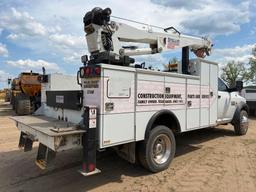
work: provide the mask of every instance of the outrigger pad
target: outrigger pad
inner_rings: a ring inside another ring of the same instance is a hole
[[[46,169],[46,168],[52,161],[55,157],[56,156],[56,152],[46,146],[41,143],[39,143],[38,151],[37,156],[36,162],[35,162],[38,167],[42,169]]]
[[[31,151],[33,146],[33,141],[26,133],[22,132],[21,132],[20,136],[19,143],[18,147],[20,148],[24,148],[24,152]]]
[[[99,169],[95,168],[94,171],[88,172],[84,171],[83,169],[79,170],[79,174],[80,173],[84,176],[89,176],[97,174],[101,172]]]

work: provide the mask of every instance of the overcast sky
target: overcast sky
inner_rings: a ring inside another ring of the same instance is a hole
[[[15,77],[22,71],[35,71],[40,72],[43,65],[48,72],[59,72],[69,74],[75,74],[81,64],[80,61],[80,56],[87,53],[86,41],[84,37],[83,26],[82,20],[85,13],[95,7],[111,7],[113,15],[163,27],[173,26],[183,33],[192,35],[203,36],[208,36],[213,39],[214,47],[212,55],[209,59],[223,64],[233,60],[247,63],[252,49],[256,42],[256,0],[247,0],[243,1],[235,0],[199,0],[195,1],[181,0],[82,0],[25,0],[0,0],[0,88],[7,87],[7,77]],[[162,64],[167,63],[172,55],[171,53],[164,53],[164,54],[139,58],[139,62],[145,60],[146,64],[162,66]]]

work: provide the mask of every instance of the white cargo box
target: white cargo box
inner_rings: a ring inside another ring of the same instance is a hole
[[[191,75],[187,75],[168,72],[163,72],[112,65],[101,64],[101,77],[88,78],[82,79],[82,85],[84,92],[84,106],[89,105],[96,105],[99,109],[99,146],[101,148],[142,140],[144,139],[146,129],[151,117],[158,111],[166,109],[172,111],[179,120],[181,132],[212,126],[216,125],[217,115],[217,86],[218,66],[216,63],[198,59],[191,61]]]

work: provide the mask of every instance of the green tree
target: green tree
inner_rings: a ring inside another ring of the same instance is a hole
[[[241,80],[245,82],[255,82],[256,78],[256,44],[255,46],[252,50],[252,56],[247,64],[242,63],[233,61],[228,63],[227,65],[222,68],[222,72],[221,77],[223,79],[228,83],[230,87],[235,86],[236,80]]]
[[[227,82],[230,87],[234,87],[238,79],[243,80],[244,80],[247,75],[247,73],[244,64],[239,62],[231,61],[233,62],[230,62],[222,68],[222,71],[221,78]]]
[[[247,76],[245,77],[246,79],[246,81],[253,82],[255,82],[256,78],[256,44],[255,46],[252,50],[252,57],[250,58],[248,72]]]

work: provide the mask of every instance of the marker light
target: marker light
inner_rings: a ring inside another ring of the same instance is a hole
[[[95,69],[95,73],[96,75],[100,75],[101,72],[100,67],[96,67]]]
[[[80,71],[80,78],[83,78],[84,76],[84,68],[81,68]]]

